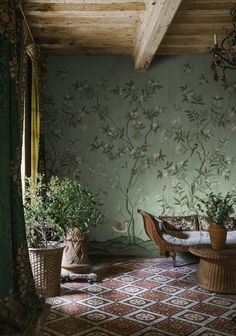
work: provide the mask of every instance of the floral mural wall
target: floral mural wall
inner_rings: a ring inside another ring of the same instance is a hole
[[[148,239],[144,231],[141,217],[137,213],[138,208],[157,214],[187,215],[196,213],[196,206],[198,199],[210,191],[224,192],[235,189],[236,173],[236,153],[235,149],[236,137],[236,76],[232,72],[229,83],[214,82],[209,68],[210,56],[163,57],[156,60],[146,74],[135,74],[130,59],[125,57],[98,56],[56,57],[49,57],[48,72],[47,76],[46,127],[47,173],[79,179],[92,191],[96,193],[99,204],[105,216],[105,223],[90,230],[90,253],[140,254],[139,255],[157,254],[157,249]]]

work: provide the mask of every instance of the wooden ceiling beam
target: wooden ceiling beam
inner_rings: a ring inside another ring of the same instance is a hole
[[[229,14],[229,10],[204,10],[183,10],[180,8],[173,21],[173,25],[175,23],[198,23],[199,25],[202,23],[227,23],[231,22],[231,18]]]
[[[35,1],[30,0],[25,6],[25,10],[36,11],[68,11],[126,11],[126,10],[130,11],[145,10],[145,0],[93,0],[87,1],[81,0],[57,1]]]
[[[231,27],[230,23],[226,25],[221,23],[202,23],[201,25],[194,23],[172,23],[167,32],[166,36],[175,35],[187,36],[196,35],[201,35],[199,36],[205,35],[209,35],[213,36],[214,33],[223,35],[225,33],[225,29]]]
[[[97,17],[69,17],[71,18],[63,17],[40,17],[27,16],[27,19],[31,27],[35,24],[55,26],[59,25],[57,24],[74,27],[78,26],[78,27],[82,26],[91,25],[97,25],[98,29],[104,26],[104,27],[113,25],[113,27],[119,25],[124,26],[129,25],[135,25],[138,21],[139,20],[135,17],[128,17],[130,18],[122,17],[103,18]]]
[[[73,28],[78,29],[82,31],[84,30],[88,32],[93,32],[94,30],[99,31],[97,30],[105,31],[108,33],[111,31],[119,30],[123,30],[123,31],[132,29],[133,30],[137,29],[136,28],[136,20],[123,20],[120,22],[116,22],[116,24],[109,22],[99,22],[99,23],[93,20],[91,22],[87,20],[88,21],[79,22],[81,21],[75,18],[73,19],[61,19],[53,20],[53,22],[49,20],[44,20],[36,21],[28,20],[29,23],[31,28],[46,29],[53,29],[62,28],[69,29]]]
[[[205,10],[228,10],[228,11],[236,4],[236,0],[193,0],[195,1],[189,0],[184,0],[181,5],[180,10]]]
[[[87,28],[63,27],[58,26],[56,27],[51,27],[45,26],[43,27],[31,27],[33,35],[36,37],[40,36],[43,37],[48,37],[50,36],[55,37],[55,36],[63,38],[72,38],[76,37],[81,38],[85,37],[86,38],[90,37],[92,38],[96,38],[100,36],[108,39],[110,35],[110,39],[115,38],[121,38],[128,37],[133,39],[135,28],[131,27],[125,29],[121,27],[117,27],[116,29],[105,29],[102,27],[96,27],[90,28],[92,27]]]
[[[64,48],[70,46],[70,47],[85,48],[98,48],[98,47],[102,49],[105,48],[109,48],[112,50],[116,49],[116,50],[120,47],[126,48],[128,49],[132,48],[132,43],[128,43],[121,40],[117,41],[113,43],[110,41],[104,41],[106,40],[101,41],[98,39],[89,39],[81,41],[79,41],[75,39],[70,39],[50,38],[46,38],[42,39],[36,39],[37,43],[39,41],[41,45],[45,44],[52,45],[58,45],[56,44],[64,45]]]
[[[103,19],[110,18],[110,19],[115,18],[128,18],[140,15],[140,11],[82,11],[80,12],[72,10],[66,11],[43,11],[25,10],[25,14],[30,17],[47,18],[52,18],[50,19],[59,18],[65,18],[69,17],[69,18],[73,17],[82,18],[99,18]]]
[[[24,9],[27,16],[27,20],[36,40],[50,53],[61,54],[100,54],[129,54],[134,56],[136,70],[142,71],[147,68],[155,54],[162,55],[179,55],[203,53],[208,53],[213,41],[213,33],[217,34],[219,43],[225,35],[225,29],[232,27],[231,17],[228,11],[236,5],[236,0],[181,0],[145,0],[27,0]]]
[[[61,43],[56,44],[52,44],[42,43],[41,46],[44,51],[49,54],[57,55],[74,54],[91,55],[96,54],[111,55],[109,54],[124,55],[130,55],[132,51],[132,47],[122,46],[107,46],[107,47],[95,45],[91,46],[80,46]]]
[[[58,29],[53,32],[51,31],[46,32],[38,31],[37,32],[34,30],[32,31],[36,41],[41,44],[42,43],[48,43],[46,44],[53,43],[51,44],[58,43],[60,40],[62,45],[63,43],[67,44],[77,44],[81,45],[83,44],[87,45],[88,43],[92,44],[93,43],[98,43],[102,46],[107,44],[112,45],[122,45],[133,46],[133,34],[129,33],[125,33],[121,34],[115,31],[109,34],[102,34],[99,30],[95,33],[90,33],[86,32],[86,31],[82,33],[77,31],[69,32],[66,30],[60,30]]]
[[[201,54],[209,54],[209,51],[208,46],[200,45],[202,46],[196,45],[198,46],[182,46],[180,49],[180,46],[164,46],[159,48],[158,51],[158,57],[159,55],[174,56],[184,55]],[[210,54],[209,56],[209,63],[210,61]]]
[[[207,35],[201,36],[193,35],[185,36],[175,35],[171,35],[170,37],[168,34],[161,44],[162,46],[165,45],[178,45],[182,46],[185,45],[192,46],[204,44],[208,44],[210,46],[208,47],[213,47],[214,42],[213,39],[213,35]],[[219,35],[217,37],[219,41],[223,39],[224,37],[224,35]]]
[[[39,45],[45,44],[49,44],[53,45],[56,44],[60,44],[65,46],[73,46],[90,48],[95,47],[93,48],[99,47],[103,48],[110,47],[111,49],[121,47],[127,47],[127,49],[129,49],[133,47],[132,41],[125,41],[121,39],[117,40],[116,41],[112,43],[112,41],[108,41],[105,39],[96,38],[92,39],[93,38],[84,39],[80,40],[71,38],[66,38],[50,37],[44,38],[40,37],[35,39],[37,43],[41,44]]]
[[[141,72],[146,70],[150,64],[168,28],[180,5],[182,0],[168,0],[154,1],[147,0],[147,8],[142,21],[138,30],[134,51],[134,58],[135,66],[134,64],[135,71]]]
[[[60,44],[65,50],[69,47],[70,48],[72,47],[83,50],[89,50],[93,48],[102,50],[111,48],[110,49],[112,54],[116,49],[116,51],[120,48],[121,48],[129,50],[133,47],[131,43],[125,43],[121,41],[116,41],[116,43],[111,44],[113,43],[105,42],[105,40],[102,44],[99,40],[89,40],[81,42],[77,40],[67,39],[67,41],[54,38],[55,39],[52,39],[48,38],[41,41],[40,45],[46,45],[44,44],[51,45],[51,46]]]

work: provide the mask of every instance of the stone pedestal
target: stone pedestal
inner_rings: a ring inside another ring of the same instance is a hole
[[[80,231],[77,229],[72,229],[70,230],[69,230],[65,240],[65,246],[63,254],[62,263],[62,268],[63,272],[82,273],[87,273],[89,272],[91,267],[90,264],[87,253],[87,237],[85,236],[81,236]]]

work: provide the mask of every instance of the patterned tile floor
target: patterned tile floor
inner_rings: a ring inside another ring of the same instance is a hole
[[[98,276],[98,282],[91,284],[84,282],[68,282],[61,287],[61,296],[46,300],[53,306],[41,336],[145,336],[191,336],[209,336],[236,335],[236,322],[231,321],[236,314],[236,295],[222,295],[210,292],[199,287],[195,280],[197,264],[173,268],[170,259],[152,258],[123,258],[110,258],[102,262],[93,262],[93,270]]]

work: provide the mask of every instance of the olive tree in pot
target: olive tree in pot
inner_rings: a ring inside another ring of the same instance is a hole
[[[212,249],[224,249],[226,242],[227,234],[227,230],[225,226],[229,220],[230,217],[234,212],[235,196],[228,192],[224,197],[221,193],[215,194],[212,192],[208,194],[206,199],[200,199],[201,203],[205,205],[206,214],[210,223],[209,229],[209,233],[211,242]],[[202,208],[200,204],[197,205],[202,212]]]
[[[60,226],[64,233],[64,242],[65,248],[63,252],[62,265],[62,269],[67,272],[79,273],[83,273],[88,271],[90,267],[87,251],[87,246],[89,227],[91,225],[97,225],[103,221],[103,217],[97,206],[94,194],[89,191],[78,181],[71,180],[67,178],[59,179],[58,177],[52,176],[49,183],[53,192],[50,204],[51,209],[50,214],[51,218]]]
[[[39,294],[46,297],[51,296],[56,296],[60,295],[60,281],[61,265],[63,248],[61,244],[60,238],[62,234],[62,230],[59,225],[52,220],[49,213],[50,195],[53,195],[53,190],[49,189],[52,187],[44,183],[44,176],[39,174],[36,183],[33,184],[31,178],[26,178],[26,185],[24,197],[24,210],[26,233],[29,250],[29,254],[33,276],[36,288]]]

